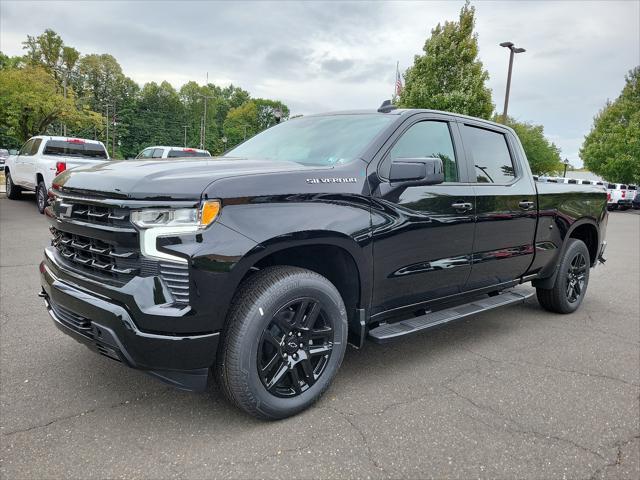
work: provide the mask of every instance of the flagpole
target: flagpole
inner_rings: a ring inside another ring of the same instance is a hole
[[[396,99],[397,85],[397,81],[399,73],[399,61],[397,61],[396,70],[394,78],[394,92],[392,97],[395,104]]]

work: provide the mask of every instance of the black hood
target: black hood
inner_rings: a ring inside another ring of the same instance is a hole
[[[88,167],[80,167],[64,172],[54,180],[56,188],[64,192],[104,196],[113,198],[152,199],[198,199],[207,186],[218,179],[238,176],[310,170],[318,169],[318,166],[310,167],[292,162],[283,162],[220,157],[203,159],[199,158],[159,160],[111,161]]]

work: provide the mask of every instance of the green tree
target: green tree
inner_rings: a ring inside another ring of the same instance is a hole
[[[399,105],[403,107],[436,109],[490,119],[494,108],[491,96],[491,91],[485,84],[489,76],[478,56],[477,34],[473,32],[475,21],[475,10],[467,1],[461,10],[458,21],[447,21],[442,25],[438,24],[431,32],[431,36],[426,41],[423,48],[425,54],[415,56],[414,63],[405,73],[405,85],[400,96]]]
[[[560,154],[561,154],[560,148],[548,140],[544,135],[544,130],[542,125],[535,125],[525,122],[519,122],[509,117],[506,124],[514,130],[520,139],[532,172],[535,175],[550,175],[561,171],[564,167]],[[502,116],[494,116],[494,120],[501,120]]]
[[[602,110],[596,115],[592,129],[585,139],[580,151],[580,155],[586,167],[593,172],[612,182],[627,183],[640,183],[640,66],[636,66],[625,77],[626,83],[619,97],[614,102],[608,102]]]
[[[88,110],[77,110],[73,97],[64,98],[59,91],[56,80],[41,67],[28,67],[23,69],[14,69],[0,70],[0,89],[3,93],[0,97],[0,125],[7,135],[14,137],[20,142],[24,142],[33,135],[56,132],[48,132],[49,128],[57,121],[66,122],[74,128],[86,128],[99,120],[95,113]]]

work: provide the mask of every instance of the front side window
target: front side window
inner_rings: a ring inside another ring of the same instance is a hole
[[[27,156],[31,155],[31,151],[34,143],[34,139],[30,139],[32,140],[27,141],[22,147],[19,152],[19,155]]]
[[[391,163],[397,159],[420,158],[440,158],[443,162],[445,182],[457,182],[459,178],[454,148],[448,123],[440,121],[423,121],[413,125],[405,132],[391,149],[381,169],[382,176],[387,177],[390,169]]]
[[[161,148],[157,148],[152,151],[152,158],[162,158],[164,151],[165,150]]]
[[[136,158],[142,159],[151,158],[153,154],[154,150],[155,149],[146,149],[142,151]]]
[[[515,172],[505,135],[501,133],[475,127],[463,125],[463,133],[465,148],[469,152],[473,162],[475,170],[476,182],[481,183],[507,184],[513,181],[515,177]]]

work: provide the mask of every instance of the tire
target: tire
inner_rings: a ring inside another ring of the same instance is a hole
[[[297,414],[315,403],[330,385],[342,362],[346,348],[348,327],[346,310],[340,294],[331,282],[315,272],[295,267],[275,266],[259,271],[242,284],[232,303],[215,367],[216,377],[228,401],[256,418],[272,420],[284,418]]]
[[[48,204],[48,196],[47,189],[43,180],[39,179],[36,191],[36,205],[39,213],[44,214],[45,209]]]
[[[5,176],[6,194],[7,198],[14,200],[19,199],[21,196],[22,189],[18,186],[13,183],[9,170],[5,170]]]
[[[587,290],[590,268],[590,259],[589,252],[585,244],[581,240],[570,238],[568,242],[566,249],[560,260],[559,269],[553,288],[547,289],[537,288],[537,297],[541,306],[548,311],[564,314],[572,313],[578,309],[583,300]]]

